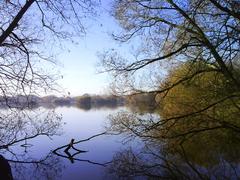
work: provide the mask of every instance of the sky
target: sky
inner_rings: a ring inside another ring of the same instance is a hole
[[[69,91],[71,96],[76,96],[81,95],[86,93],[91,94],[106,94],[108,91],[108,85],[110,81],[110,77],[107,73],[101,74],[97,73],[97,68],[99,60],[97,54],[106,50],[113,48],[119,48],[121,45],[113,40],[110,34],[117,30],[119,27],[116,21],[113,17],[111,17],[107,11],[109,9],[107,1],[103,1],[107,4],[103,4],[104,12],[100,13],[98,17],[94,20],[92,20],[87,24],[86,35],[78,38],[78,45],[67,42],[64,45],[68,48],[58,56],[58,61],[62,64],[58,67],[63,79],[58,81],[59,85],[64,89],[63,95],[67,95]]]

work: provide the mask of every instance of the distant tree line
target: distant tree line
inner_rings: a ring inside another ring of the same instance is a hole
[[[128,124],[123,122],[124,127],[133,132],[133,134],[145,137],[150,131],[156,133],[159,138],[188,137],[196,133],[219,129],[229,129],[239,133],[240,101],[240,1],[216,0],[185,1],[173,0],[154,1],[136,0],[118,0],[114,2],[112,13],[122,28],[122,31],[114,34],[114,38],[118,41],[122,43],[132,42],[135,47],[132,56],[123,56],[114,49],[105,52],[100,56],[103,66],[103,71],[110,72],[113,76],[114,92],[126,95],[132,94],[134,98],[130,102],[140,105],[147,96],[153,104],[157,104],[155,112],[161,115],[160,119],[153,121],[145,121],[141,118]],[[118,125],[122,122],[117,120]],[[146,75],[145,79],[141,78]]]
[[[8,98],[22,94],[24,95],[37,94],[57,89],[56,79],[61,78],[53,72],[47,72],[46,66],[51,67],[55,66],[56,62],[55,56],[59,45],[64,41],[71,40],[72,42],[81,35],[85,34],[85,29],[83,23],[84,19],[96,13],[95,6],[99,2],[92,0],[81,1],[71,0],[56,1],[50,0],[6,0],[0,2],[0,85],[0,96]]]
[[[31,95],[25,96],[27,95],[7,96],[9,97],[1,96],[0,99],[0,107],[4,108],[8,107],[27,108],[34,108],[42,106],[44,107],[51,108],[58,106],[75,106],[87,110],[93,108],[99,108],[104,107],[111,108],[115,108],[119,106],[124,106],[125,102],[126,101],[124,97],[120,97],[108,95],[90,95],[86,94],[82,96],[72,97],[59,97],[52,95],[41,97],[35,95]]]
[[[115,108],[119,106],[121,106],[125,104],[125,99],[122,97],[114,96],[108,95],[110,96],[102,96],[96,95],[92,96],[88,95],[84,95],[76,98],[76,103],[78,107],[86,109],[97,108],[102,107]]]

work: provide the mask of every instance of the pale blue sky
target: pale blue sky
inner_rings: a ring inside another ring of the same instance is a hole
[[[69,43],[64,43],[71,52],[66,51],[62,52],[58,57],[59,63],[63,65],[59,67],[60,71],[64,78],[58,81],[60,85],[65,89],[65,93],[70,92],[72,97],[73,96],[81,95],[85,93],[96,94],[102,94],[107,93],[107,88],[109,81],[109,76],[106,74],[100,74],[96,73],[97,65],[98,61],[97,53],[106,50],[113,48],[118,48],[121,46],[114,41],[110,35],[114,31],[118,28],[116,21],[109,15],[107,11],[102,12],[95,20],[90,21],[87,28],[87,32],[86,36],[78,38],[78,45]],[[103,6],[106,8],[107,0]]]

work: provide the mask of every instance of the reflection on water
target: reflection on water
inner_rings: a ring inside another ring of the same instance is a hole
[[[115,154],[113,158],[112,164],[108,167],[107,172],[113,175],[113,177],[123,177],[127,178],[136,177],[146,177],[144,178],[154,177],[160,179],[239,179],[240,172],[239,159],[239,149],[232,149],[227,152],[218,151],[217,146],[208,153],[209,148],[204,149],[207,145],[199,147],[199,151],[195,151],[191,149],[186,150],[184,146],[180,146],[171,149],[164,147],[165,145],[150,143],[151,144],[146,143],[144,147],[140,153],[136,152],[132,149],[126,149]]]
[[[71,163],[72,163],[76,162],[74,161],[87,162],[91,164],[103,166],[105,167],[107,163],[99,163],[84,159],[80,159],[76,157],[81,153],[85,153],[89,151],[81,150],[75,147],[76,144],[79,144],[86,141],[90,141],[90,140],[99,136],[105,135],[106,133],[104,132],[102,133],[100,133],[87,138],[88,139],[84,139],[76,141],[73,139],[71,139],[70,143],[66,145],[64,145],[53,150],[53,153],[58,156],[60,157],[69,159]],[[59,152],[62,150],[64,150],[63,152]],[[72,154],[71,151],[71,150],[73,150]]]
[[[14,109],[1,111],[1,123],[0,135],[1,139],[0,146],[0,153],[5,163],[5,168],[9,164],[11,167],[10,171],[6,171],[2,167],[0,173],[11,172],[14,179],[28,180],[33,179],[77,179],[81,178],[86,179],[98,179],[104,177],[104,169],[110,161],[115,151],[120,148],[121,144],[117,141],[120,137],[107,135],[104,128],[106,121],[106,116],[115,110],[100,109],[102,110],[85,111],[74,108],[70,108],[62,107],[55,110],[42,108],[27,110]]]
[[[11,173],[14,179],[26,180],[31,179],[144,179],[238,179],[240,175],[240,138],[238,132],[227,129],[217,129],[179,138],[161,138],[160,129],[152,128],[152,124],[155,124],[159,118],[158,114],[144,113],[133,113],[125,108],[115,109],[103,109],[86,111],[71,107],[71,108],[62,107],[54,110],[50,109],[40,108],[29,110],[12,109],[1,111],[0,127],[0,173],[1,177],[7,176],[11,180]]]
[[[33,156],[28,151],[35,145],[31,141],[40,137],[46,137],[50,138],[56,135],[60,135],[61,133],[60,129],[62,124],[61,121],[61,117],[52,110],[48,110],[40,109],[36,111],[13,109],[9,110],[5,110],[1,112],[1,119],[0,119],[2,127],[0,130],[1,143],[0,146],[0,153],[4,156],[5,164],[4,166],[6,167],[6,163],[9,163],[12,169],[14,179],[25,179],[26,175],[33,178],[38,179],[41,177],[54,177],[57,173],[57,172],[61,167],[59,160],[52,156],[50,153],[46,155],[38,154],[37,158]],[[1,173],[10,172],[5,170],[1,168]],[[50,168],[48,171],[44,170]]]
[[[239,132],[233,130],[225,127],[212,130],[204,129],[204,131],[195,131],[192,133],[192,129],[186,128],[188,126],[183,119],[177,126],[173,123],[171,127],[167,128],[164,123],[160,126],[156,126],[160,119],[150,114],[140,115],[139,114],[126,111],[121,111],[109,117],[110,121],[108,130],[114,132],[120,132],[128,137],[141,139],[143,143],[143,149],[136,151],[135,149],[129,148],[119,151],[114,155],[112,163],[108,166],[106,171],[115,178],[144,178],[171,179],[239,179],[240,175],[240,139]],[[188,130],[184,135],[179,136],[178,131],[183,129]],[[165,136],[165,134],[173,134],[176,136]]]

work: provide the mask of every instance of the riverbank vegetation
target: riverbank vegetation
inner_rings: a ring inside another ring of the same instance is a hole
[[[145,95],[152,96],[151,100],[155,107],[155,112],[161,116],[158,121],[144,121],[140,118],[132,121],[135,125],[129,125],[129,130],[138,135],[147,136],[153,131],[163,138],[183,137],[200,132],[226,128],[239,133],[240,81],[239,30],[240,18],[238,8],[240,4],[234,1],[217,1],[213,0],[193,1],[188,1],[184,2],[168,0],[159,2],[145,1],[124,0],[122,1],[116,1],[112,11],[114,16],[121,26],[123,31],[119,34],[115,34],[115,39],[123,43],[130,42],[141,42],[141,46],[139,46],[133,56],[124,57],[116,51],[109,51],[102,55],[102,63],[105,71],[112,73],[116,89],[115,92],[128,95],[131,94],[144,97]],[[143,81],[142,74],[149,75],[148,71],[153,71],[147,80]],[[164,76],[162,78],[158,75],[164,72]],[[125,81],[125,85],[121,84]]]
[[[142,114],[136,111],[134,112],[122,111],[110,116],[109,121],[108,131],[123,133],[130,139],[141,139],[144,143],[144,147],[135,153],[132,149],[117,153],[108,171],[118,177],[142,176],[155,178],[178,179],[216,179],[224,177],[233,178],[239,177],[239,152],[240,112],[240,45],[239,41],[240,33],[239,27],[240,21],[239,2],[235,1],[215,0],[189,1],[175,1],[171,0],[161,1],[148,1],[122,0],[115,3],[112,13],[122,27],[122,32],[115,34],[115,39],[123,43],[140,42],[132,56],[124,56],[116,51],[107,51],[101,57],[104,70],[112,74],[115,91],[120,94],[132,94],[136,96],[147,94],[153,97],[152,101],[154,105],[153,114]],[[147,78],[143,79],[144,74]]]

